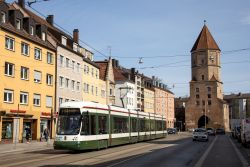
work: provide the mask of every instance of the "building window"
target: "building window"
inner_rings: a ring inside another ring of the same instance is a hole
[[[200,102],[198,101],[196,101],[196,105],[200,105]]]
[[[80,89],[80,82],[77,82],[76,90],[79,91]]]
[[[46,81],[47,85],[53,85],[53,75],[49,74],[47,74]]]
[[[28,104],[28,93],[26,92],[20,92],[20,104],[28,105],[26,104]]]
[[[75,68],[75,61],[72,60],[72,69],[74,72]]]
[[[63,98],[59,98],[59,107],[60,105],[61,104],[63,103]]]
[[[65,78],[65,87],[68,88],[69,88],[69,79],[67,78]]]
[[[9,103],[13,103],[14,99],[13,101],[14,95],[14,91],[13,90],[5,89],[4,90],[4,102]]]
[[[62,89],[63,85],[63,77],[61,75],[59,78],[59,85]]]
[[[42,32],[42,40],[45,41],[46,41],[46,33],[44,32]]]
[[[70,59],[66,58],[66,67],[69,67],[69,60]]]
[[[24,80],[28,80],[29,76],[29,68],[21,66],[21,79]]]
[[[211,105],[212,104],[211,100],[208,100],[208,105]]]
[[[51,109],[52,105],[52,96],[46,96],[46,107],[50,107]]]
[[[96,77],[98,80],[98,70],[96,70]]]
[[[89,74],[89,66],[87,66],[86,71],[87,74]]]
[[[92,77],[94,77],[94,68],[92,68],[91,71]]]
[[[199,92],[199,88],[196,88],[196,92]]]
[[[211,92],[211,87],[207,87],[207,91],[210,92]]]
[[[40,106],[41,104],[41,95],[39,94],[34,94],[33,101],[33,105],[36,106]]]
[[[87,66],[85,64],[84,66],[84,74],[86,74],[87,70]]]
[[[207,98],[211,98],[211,94],[206,95],[209,97]]]
[[[15,47],[14,44],[15,46],[15,42],[14,39],[9,37],[5,37],[5,48],[9,50],[14,51],[14,47]]]
[[[28,56],[29,54],[29,45],[23,42],[21,44],[21,51],[23,55]]]
[[[204,80],[204,75],[202,75],[202,80]]]
[[[80,63],[77,63],[77,72],[80,72]]]
[[[98,87],[96,87],[96,96],[98,96]]]
[[[5,23],[6,21],[6,13],[5,12],[1,12],[1,23]]]
[[[42,58],[42,56],[41,49],[35,48],[34,50],[35,54],[34,52],[34,58],[37,60],[41,60]]]
[[[62,39],[61,43],[62,41],[62,45],[66,46],[67,44],[67,38],[63,36],[62,37],[61,41]]]
[[[69,99],[65,99],[65,102],[69,102]]]
[[[199,94],[196,94],[196,98],[199,99]]]
[[[75,86],[75,81],[73,80],[72,79],[71,84],[72,89],[74,92]]]
[[[113,94],[113,90],[111,88],[110,90],[110,96],[114,95]]]
[[[60,55],[60,66],[64,66],[63,65],[64,56]]]
[[[86,89],[87,93],[89,93],[89,85],[88,83]]]
[[[47,53],[47,62],[48,64],[52,64],[53,62],[53,57],[52,53],[48,52]]]
[[[104,97],[105,97],[105,90],[101,90],[101,96]]]
[[[30,30],[31,35],[34,35],[34,27],[32,26],[31,25]]]
[[[91,86],[91,92],[93,96],[94,94],[94,86]]]
[[[37,83],[41,83],[42,75],[43,74],[39,71],[34,71],[34,82]]]
[[[19,31],[21,28],[21,21],[22,20],[18,19],[16,21],[16,27]]]
[[[14,64],[6,62],[5,63],[5,75],[9,76],[14,77]]]

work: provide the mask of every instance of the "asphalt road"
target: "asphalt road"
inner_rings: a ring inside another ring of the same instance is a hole
[[[49,167],[55,166],[58,167],[118,167],[168,167],[189,167],[193,166],[197,167],[202,166],[221,166],[234,167],[247,166],[248,164],[244,162],[235,149],[237,149],[229,137],[225,135],[218,136],[210,138],[209,142],[193,142],[189,134],[184,134],[180,135],[170,135],[166,138],[162,139],[110,148],[97,151],[80,152],[65,151],[49,149],[25,152],[15,152],[0,154],[0,166],[11,167],[11,166],[26,167],[32,166]]]

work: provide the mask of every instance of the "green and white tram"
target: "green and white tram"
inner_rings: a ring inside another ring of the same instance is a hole
[[[154,139],[161,138],[165,137],[167,133],[166,128],[166,117],[162,116],[152,113],[148,113],[131,110],[113,106],[98,104],[100,103],[86,102],[69,102],[61,104],[61,105],[58,117],[56,137],[54,143],[54,149],[84,150],[106,148],[110,146],[120,145],[130,143],[136,143],[136,142]]]

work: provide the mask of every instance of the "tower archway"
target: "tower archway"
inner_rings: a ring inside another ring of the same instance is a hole
[[[198,128],[205,128],[205,123],[207,128],[208,123],[209,125],[210,120],[207,116],[203,115],[199,118],[198,123]]]

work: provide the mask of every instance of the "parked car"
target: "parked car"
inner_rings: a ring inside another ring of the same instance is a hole
[[[193,141],[208,141],[208,134],[206,130],[207,129],[202,128],[198,128],[194,130],[193,135]]]
[[[216,134],[225,134],[225,130],[222,128],[217,128],[216,130]]]
[[[239,134],[240,136],[241,126],[235,126],[232,132],[232,137],[236,139],[238,139]]]
[[[170,134],[176,134],[177,131],[176,128],[167,128],[167,133]]]
[[[208,128],[206,129],[208,134],[208,135],[212,135],[215,136],[215,130],[212,128]]]
[[[243,119],[241,125],[241,136],[240,134],[241,138],[241,141],[243,146],[248,147],[246,146],[250,145],[250,118],[246,118],[248,119]]]

